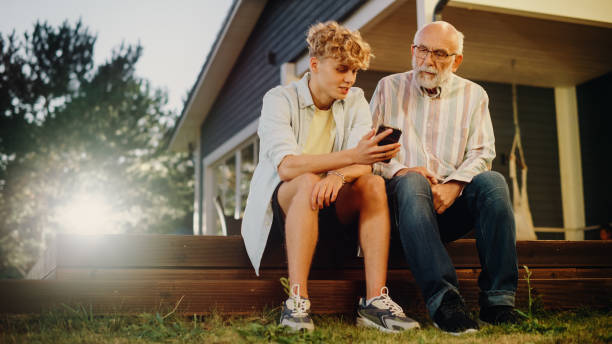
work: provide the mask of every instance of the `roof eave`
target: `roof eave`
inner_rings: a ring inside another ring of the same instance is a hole
[[[223,86],[254,27],[258,20],[267,0],[236,0],[229,11],[223,27],[220,31],[195,84],[184,107],[171,139],[169,149],[175,151],[189,151],[189,145],[197,142],[200,127],[203,123]]]

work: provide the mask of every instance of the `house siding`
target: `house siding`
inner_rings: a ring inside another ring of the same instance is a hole
[[[518,117],[521,128],[521,137],[526,159],[528,166],[528,194],[534,225],[541,227],[563,227],[557,135],[556,128],[556,114],[553,88],[543,88],[523,86],[517,86]],[[508,156],[511,148],[514,135],[514,129],[512,109],[512,89],[510,84],[475,81],[484,87],[489,96],[489,106],[496,139],[496,148],[497,156],[493,163],[493,170],[501,172],[509,183],[508,168]],[[357,79],[356,86],[361,87],[369,101],[379,79],[391,73],[375,71],[366,71],[359,74]],[[550,238],[558,236],[555,232],[551,237],[549,232],[539,236]]]
[[[612,72],[582,84],[576,87],[581,151],[586,226],[599,225],[612,222],[612,201],[610,197],[612,190],[612,182],[610,178],[612,167],[611,159],[612,141],[612,111],[609,104],[612,93]]]
[[[305,35],[309,26],[319,21],[334,20],[340,21],[345,18],[366,1],[362,0],[331,1],[321,0],[303,1],[299,0],[273,0],[268,2],[213,106],[201,128],[201,142],[202,156],[205,156],[260,116],[263,95],[270,89],[280,84],[280,64],[293,60],[306,50]],[[271,54],[275,56],[274,61],[270,61]]]

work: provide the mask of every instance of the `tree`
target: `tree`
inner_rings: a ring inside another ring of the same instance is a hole
[[[170,153],[166,148],[176,114],[162,110],[167,100],[165,93],[152,87],[150,83],[134,74],[135,66],[142,53],[142,47],[122,44],[114,50],[111,59],[99,66],[94,66],[93,53],[96,38],[79,21],[73,27],[67,22],[56,28],[44,23],[36,23],[32,33],[27,33],[19,40],[14,33],[7,36],[0,35],[0,276],[22,276],[39,255],[47,238],[64,229],[59,212],[69,206],[77,195],[103,195],[111,205],[113,217],[113,230],[117,232],[144,232],[167,233],[190,230],[193,207],[193,165],[186,154]]]

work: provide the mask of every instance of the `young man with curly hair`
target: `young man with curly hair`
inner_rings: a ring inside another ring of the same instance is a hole
[[[318,239],[333,242],[335,250],[342,251],[348,249],[355,255],[357,240],[363,250],[366,282],[366,297],[360,300],[358,311],[358,325],[368,326],[391,332],[418,327],[418,323],[405,316],[401,308],[391,300],[385,287],[389,245],[390,226],[384,179],[371,174],[371,164],[388,159],[399,152],[399,144],[378,146],[378,142],[391,133],[391,129],[374,137],[369,107],[361,89],[352,87],[358,71],[367,69],[372,55],[370,48],[357,31],[352,31],[333,22],[314,24],[309,30],[307,40],[310,57],[310,71],[301,80],[273,88],[265,94],[258,130],[260,141],[260,159],[253,176],[242,227],[242,234],[248,254],[257,273],[271,231],[281,233],[285,240],[291,295],[282,305],[281,323],[295,330],[315,328],[310,317],[308,276]],[[350,226],[354,222],[358,224],[358,233]]]

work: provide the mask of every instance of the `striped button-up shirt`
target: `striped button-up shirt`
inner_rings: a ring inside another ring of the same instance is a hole
[[[491,163],[495,156],[494,137],[488,106],[488,96],[484,89],[475,83],[452,74],[446,82],[442,84],[437,94],[431,97],[416,84],[414,72],[411,71],[388,76],[380,80],[370,102],[374,126],[384,124],[402,129],[400,153],[387,164],[378,162],[374,167],[374,172],[390,179],[402,168],[424,166],[443,183],[452,180],[470,182],[474,176],[491,168]]]

